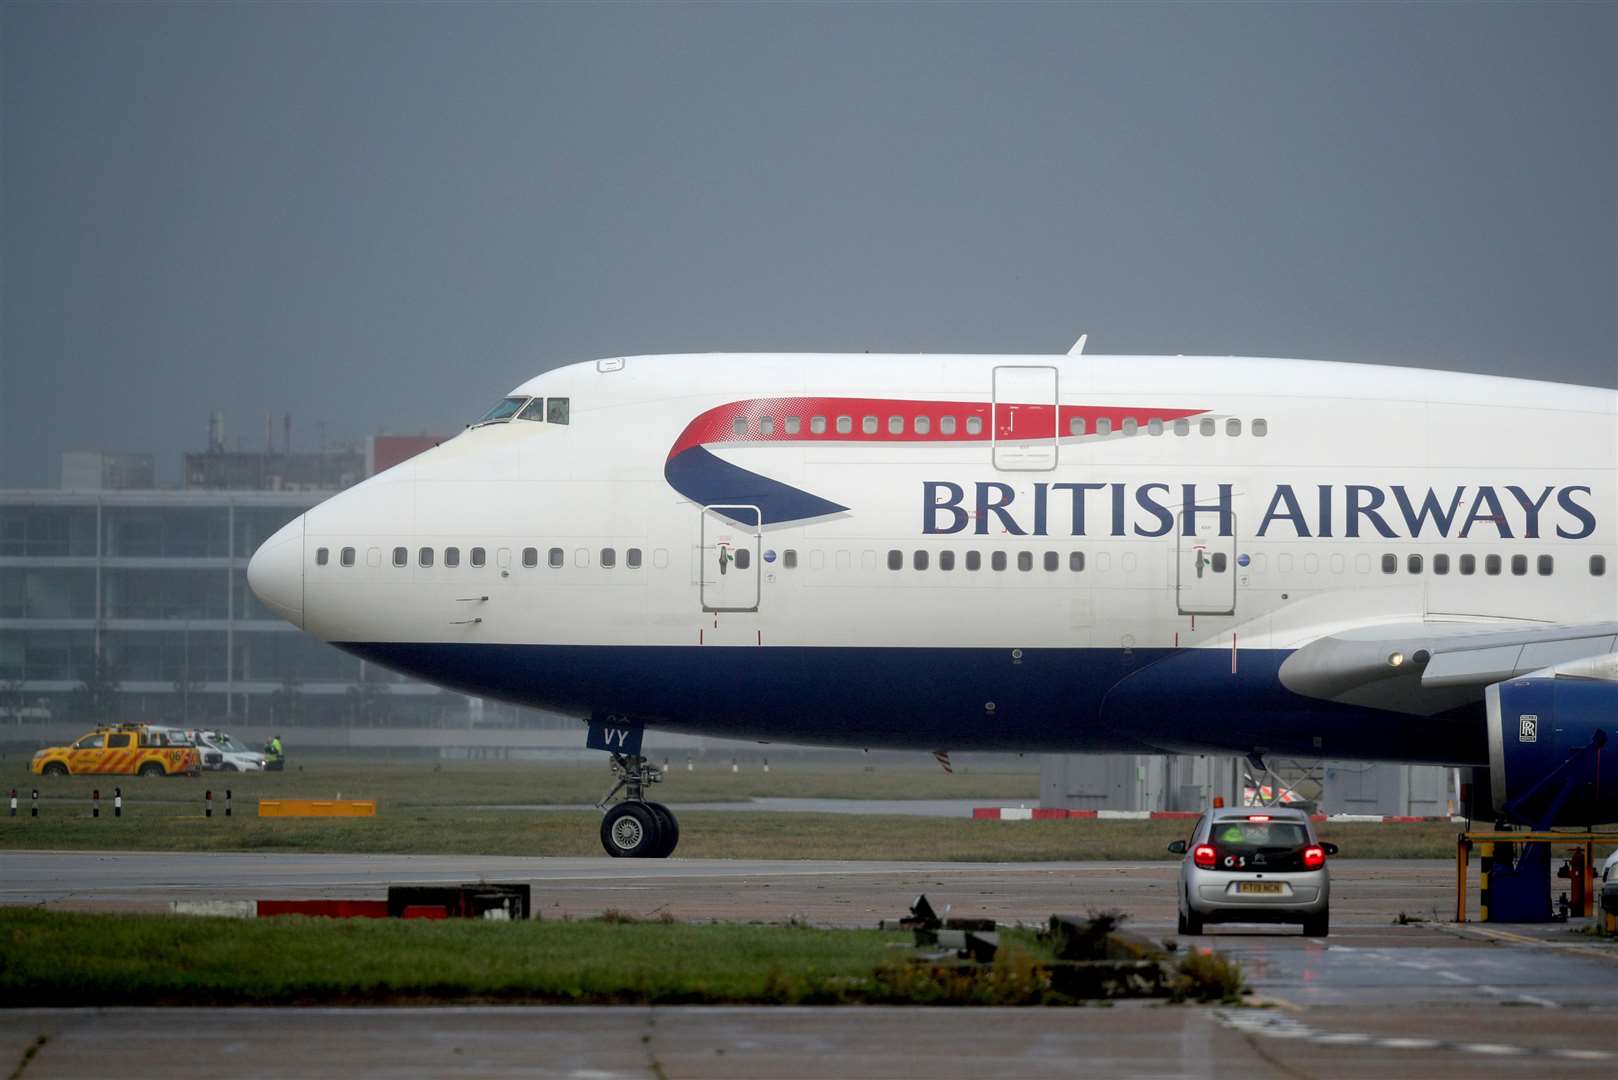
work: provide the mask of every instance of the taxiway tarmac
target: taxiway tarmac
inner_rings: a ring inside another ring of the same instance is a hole
[[[1294,928],[1235,927],[1180,943],[1216,947],[1237,961],[1269,1009],[1212,1009],[1127,1005],[1110,1009],[973,1011],[916,1009],[520,1008],[401,1010],[231,1010],[228,1024],[198,1025],[170,1012],[156,1025],[141,1010],[15,1011],[0,1016],[3,1046],[19,1055],[40,1035],[48,1036],[26,1077],[100,1076],[113,1048],[135,1076],[666,1076],[1055,1076],[1081,1071],[1126,1075],[1425,1076],[1456,1069],[1488,1075],[1611,1073],[1618,1064],[1618,951],[1560,927],[1532,929],[1442,924],[1453,902],[1453,867],[1442,860],[1335,861],[1332,935],[1306,939]],[[1053,913],[1121,908],[1137,931],[1173,937],[1175,863],[915,863],[312,855],[10,852],[1,856],[0,902],[98,910],[162,909],[169,900],[382,895],[388,883],[487,880],[531,881],[541,917],[583,916],[614,908],[646,916],[666,911],[681,919],[800,919],[830,925],[866,926],[901,913],[920,891],[957,914],[1038,923]],[[209,1029],[189,1042],[184,1069],[142,1042],[176,1026]]]

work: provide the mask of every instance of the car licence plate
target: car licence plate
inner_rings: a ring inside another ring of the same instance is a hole
[[[1283,889],[1282,882],[1260,882],[1244,881],[1237,883],[1236,891],[1240,894],[1256,894],[1277,895],[1282,893]]]

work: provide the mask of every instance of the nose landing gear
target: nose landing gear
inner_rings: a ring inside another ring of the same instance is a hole
[[[673,852],[679,840],[679,830],[676,818],[663,804],[645,800],[645,786],[663,780],[662,772],[642,755],[613,753],[611,767],[618,782],[597,806],[606,808],[621,791],[623,800],[609,807],[603,817],[600,834],[604,850],[612,857],[648,858],[665,858]]]

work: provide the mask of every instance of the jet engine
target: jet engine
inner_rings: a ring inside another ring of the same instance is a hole
[[[1618,821],[1618,706],[1618,682],[1597,678],[1571,677],[1548,671],[1489,685],[1485,691],[1490,761],[1489,774],[1495,811],[1500,817],[1540,829],[1561,825],[1590,826]]]

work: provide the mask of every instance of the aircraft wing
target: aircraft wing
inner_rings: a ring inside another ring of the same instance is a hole
[[[1320,638],[1300,648],[1284,661],[1279,671],[1281,682],[1293,692],[1313,698],[1419,715],[1433,715],[1483,700],[1486,686],[1556,666],[1562,674],[1578,675],[1586,667],[1591,678],[1614,678],[1611,669],[1618,665],[1618,622],[1571,625],[1506,625],[1496,622],[1403,622],[1360,628]]]

